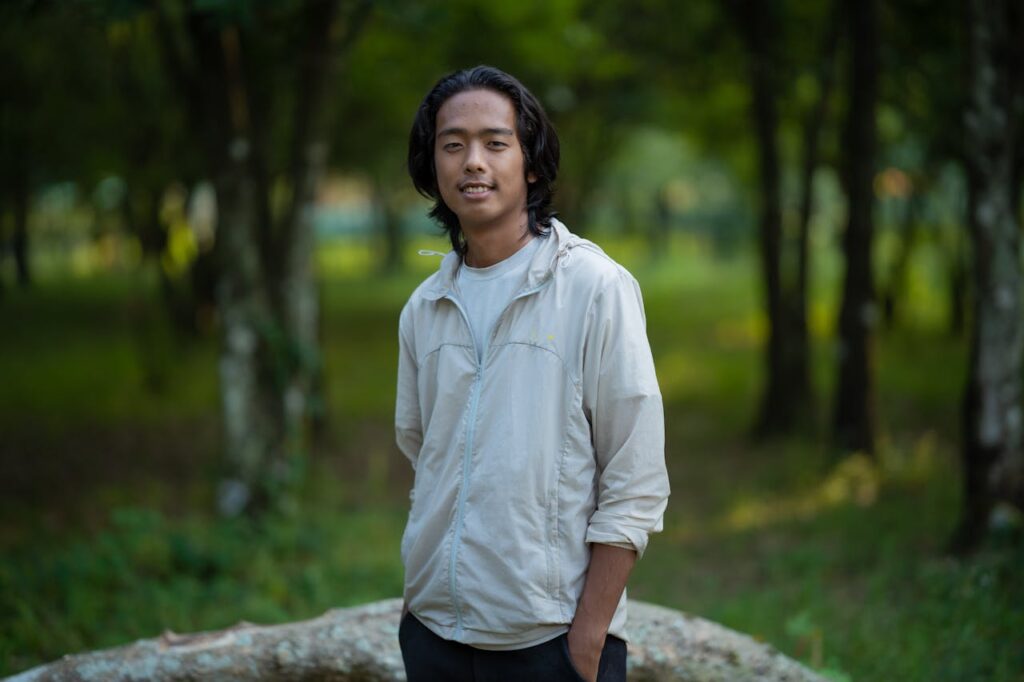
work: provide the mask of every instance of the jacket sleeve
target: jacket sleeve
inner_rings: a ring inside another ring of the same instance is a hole
[[[585,541],[635,549],[641,557],[647,545],[649,533],[661,531],[670,490],[664,456],[664,418],[662,401],[646,332],[645,316],[639,287],[634,278],[625,271],[619,271],[612,282],[605,286],[592,304],[584,350],[583,381],[583,406],[589,420],[599,475],[597,507],[591,518]]]
[[[411,324],[409,306],[402,310],[399,323],[399,349],[395,423],[397,445],[403,454],[408,458],[415,469],[422,442],[422,428],[417,376],[418,370],[414,346],[410,337]]]

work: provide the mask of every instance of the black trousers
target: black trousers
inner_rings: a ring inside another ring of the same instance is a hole
[[[582,678],[571,662],[566,633],[545,643],[524,649],[505,651],[484,650],[441,638],[432,632],[409,612],[403,617],[399,630],[399,640],[408,682],[514,682],[524,680],[531,682],[581,682]],[[626,682],[626,642],[610,634],[606,640],[599,664],[598,682]]]

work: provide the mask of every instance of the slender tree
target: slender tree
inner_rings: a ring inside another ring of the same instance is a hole
[[[751,91],[751,116],[758,149],[759,210],[759,247],[768,325],[766,381],[756,430],[761,433],[790,430],[796,416],[794,410],[798,402],[792,394],[798,387],[787,380],[787,367],[791,361],[786,355],[793,347],[787,338],[789,330],[784,318],[784,289],[781,260],[782,246],[782,217],[780,179],[780,162],[777,137],[778,121],[778,60],[772,49],[776,28],[776,3],[744,0],[737,0],[732,6],[748,55],[748,66]]]
[[[264,7],[233,1],[212,5],[191,2],[181,14],[158,2],[156,11],[167,73],[177,85],[192,126],[203,141],[207,168],[217,193],[216,299],[222,330],[220,372],[226,472],[218,495],[223,513],[256,513],[284,502],[299,477],[310,443],[312,422],[319,400],[318,302],[312,263],[313,240],[312,221],[317,187],[326,165],[330,129],[327,90],[337,73],[337,65],[359,33],[370,7],[367,1],[307,0]],[[281,210],[275,210],[270,195],[275,178],[289,189],[289,199]],[[261,30],[270,19],[291,22],[284,40]],[[276,139],[288,140],[283,154],[271,146]],[[287,115],[279,111],[279,99],[292,105]],[[277,173],[274,160],[284,158],[284,169]]]
[[[16,281],[20,287],[27,288],[31,283],[32,279],[29,258],[29,238],[28,227],[29,205],[29,191],[27,173],[18,173],[12,189],[13,200],[14,220],[11,248],[16,270]]]
[[[912,252],[920,240],[922,228],[920,210],[926,188],[924,174],[918,174],[911,190],[905,198],[902,215],[899,221],[898,231],[900,240],[898,250],[889,269],[881,294],[884,326],[889,329],[895,326],[900,312],[898,308],[906,290]]]
[[[848,201],[848,217],[842,243],[846,266],[839,320],[838,382],[834,410],[833,435],[836,446],[843,451],[856,450],[873,454],[875,443],[874,331],[878,322],[871,263],[874,228],[872,213],[876,139],[875,118],[878,72],[877,8],[875,0],[845,0],[851,47],[849,86],[850,90],[844,142],[845,151],[844,180]]]
[[[801,154],[799,200],[797,231],[795,282],[792,289],[792,295],[787,298],[787,319],[791,326],[790,341],[793,347],[790,353],[793,362],[789,379],[796,387],[795,391],[805,402],[801,409],[810,410],[813,405],[811,382],[811,345],[808,321],[809,287],[811,264],[810,234],[814,203],[814,177],[821,161],[822,138],[828,116],[836,78],[836,59],[840,42],[842,13],[841,0],[832,0],[828,12],[814,72],[818,88],[817,98],[803,118],[801,129]]]
[[[968,180],[968,226],[972,244],[973,292],[968,381],[964,398],[965,437],[962,454],[963,470],[963,506],[960,523],[952,540],[954,550],[966,551],[979,546],[993,510],[1002,502],[1024,510],[1024,411],[1022,407],[1022,352],[1024,348],[1024,306],[1021,299],[1021,224],[1019,219],[1021,122],[1024,108],[1019,40],[1024,28],[1024,10],[1013,0],[969,0],[966,4],[968,40],[968,77],[965,127]]]
[[[772,37],[777,35],[780,3],[737,0],[731,6],[746,51],[751,97],[750,110],[758,155],[759,245],[765,304],[769,330],[765,358],[766,379],[755,429],[756,434],[765,435],[791,432],[806,423],[810,410],[811,398],[807,320],[808,277],[810,260],[809,233],[813,201],[813,177],[820,158],[820,137],[826,118],[833,80],[833,64],[838,42],[838,17],[835,11],[827,12],[822,42],[813,74],[819,89],[818,96],[801,122],[801,150],[799,210],[795,244],[786,239],[783,227],[781,176],[783,164],[779,148],[781,84],[784,69],[782,57]]]

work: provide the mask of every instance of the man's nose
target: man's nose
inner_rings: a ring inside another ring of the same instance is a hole
[[[482,147],[479,143],[473,142],[467,146],[467,153],[465,161],[465,171],[468,173],[478,173],[484,171],[485,165],[483,151]]]

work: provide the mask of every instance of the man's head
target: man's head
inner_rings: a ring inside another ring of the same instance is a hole
[[[525,211],[529,230],[536,235],[543,234],[553,216],[551,201],[559,160],[559,143],[554,129],[537,99],[515,78],[493,67],[480,66],[451,74],[441,79],[426,96],[418,110],[411,129],[408,158],[409,172],[417,191],[436,202],[430,214],[444,226],[456,251],[465,253],[465,243],[458,214],[467,215],[484,207],[489,198],[471,196],[477,165],[488,166],[486,155],[499,149],[501,139],[507,139],[514,144],[506,153],[521,154],[521,174],[493,188],[498,199],[519,196],[525,188]],[[461,114],[488,114],[484,110],[490,105],[490,116],[501,115],[505,100],[511,104],[514,127],[512,136],[502,135],[502,126],[490,126],[484,131],[469,130],[460,125],[438,130],[439,113],[448,121]],[[480,144],[485,158],[474,157],[468,136],[479,133],[494,133],[494,139],[473,140],[473,144]],[[464,93],[473,92],[497,93],[499,100],[491,96],[453,98]],[[481,172],[484,186],[492,181],[486,169]],[[453,178],[453,163],[459,158],[458,178]],[[465,203],[457,196],[467,189]],[[496,155],[502,165],[505,157]]]

